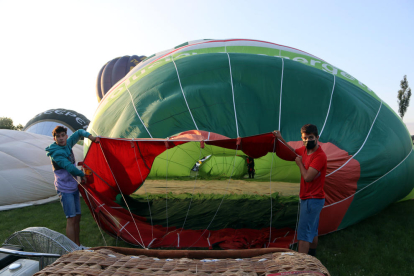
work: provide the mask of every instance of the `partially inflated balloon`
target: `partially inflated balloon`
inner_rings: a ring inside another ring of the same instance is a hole
[[[99,102],[104,96],[111,88],[140,62],[145,59],[145,56],[138,56],[134,55],[132,56],[125,56],[116,58],[106,63],[101,69],[98,74],[96,88],[96,94]]]
[[[24,207],[30,205],[44,203],[50,198],[57,200],[54,184],[54,176],[50,158],[46,155],[45,148],[49,145],[54,142],[52,137],[28,132],[0,129],[0,186],[2,191],[0,194],[0,210]],[[73,150],[76,160],[80,161],[82,156],[82,147],[76,144]]]
[[[348,226],[378,212],[390,204],[407,196],[414,187],[414,159],[412,142],[408,132],[398,115],[369,88],[351,75],[317,57],[297,49],[263,41],[239,39],[226,40],[202,40],[189,42],[150,57],[138,65],[110,90],[100,104],[88,130],[96,135],[118,138],[166,138],[185,131],[198,130],[233,138],[257,135],[278,129],[293,148],[302,147],[300,130],[303,125],[310,123],[318,127],[321,146],[328,158],[328,167],[325,186],[326,202],[321,215],[320,234],[328,233]],[[245,154],[212,146],[202,148],[196,143],[187,143],[162,152],[155,159],[150,176],[187,176],[198,159],[211,154],[211,159],[201,166],[200,171],[216,158],[227,158],[232,155],[235,160],[233,167],[238,168],[236,162],[245,162]],[[271,177],[271,181],[300,182],[300,173],[295,163],[282,160],[271,153],[255,160],[256,177]],[[225,174],[229,174],[228,161],[209,166],[222,166]],[[229,173],[237,174],[243,170],[236,169]],[[214,169],[203,171],[208,174]]]
[[[79,129],[86,129],[88,126],[90,121],[84,115],[72,110],[57,108],[59,109],[51,109],[44,112],[38,114],[27,123],[23,129],[23,130],[27,132],[45,135],[52,137],[52,132],[55,127],[61,125],[67,128],[67,133],[69,136],[74,132]]]

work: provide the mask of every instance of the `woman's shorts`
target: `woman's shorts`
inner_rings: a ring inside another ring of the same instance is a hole
[[[57,193],[60,199],[66,218],[71,218],[81,214],[80,200],[79,191],[78,191],[71,193],[65,193],[58,191],[57,192]]]
[[[312,243],[315,236],[318,236],[318,232],[319,220],[320,213],[324,205],[325,199],[307,199],[300,201],[300,215],[298,227],[298,240],[306,241]]]

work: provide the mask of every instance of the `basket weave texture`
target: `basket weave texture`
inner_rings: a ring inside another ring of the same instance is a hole
[[[64,255],[52,264],[35,274],[36,276],[81,275],[100,275],[105,276],[113,275],[117,276],[130,275],[173,275],[177,276],[182,275],[244,275],[248,276],[263,275],[298,275],[303,276],[308,275],[331,276],[326,268],[322,265],[320,261],[310,255],[293,252],[277,252],[249,258],[237,259],[190,259],[186,258],[166,259],[162,259],[140,255],[138,256],[126,255],[107,249],[99,249],[97,250],[91,250],[77,251]]]

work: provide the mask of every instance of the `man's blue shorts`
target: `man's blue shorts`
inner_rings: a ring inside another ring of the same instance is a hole
[[[57,192],[57,193],[60,199],[66,218],[71,218],[81,214],[80,200],[79,191],[78,191],[71,193],[65,193],[58,191]]]
[[[312,243],[314,238],[314,237],[318,235],[319,217],[321,211],[324,205],[325,199],[307,199],[300,201],[300,215],[298,227],[298,240],[306,241]]]

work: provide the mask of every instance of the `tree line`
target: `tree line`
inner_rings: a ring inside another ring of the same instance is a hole
[[[23,129],[23,125],[19,124],[16,127],[14,124],[12,119],[7,117],[0,117],[0,129],[8,129],[21,131]]]

